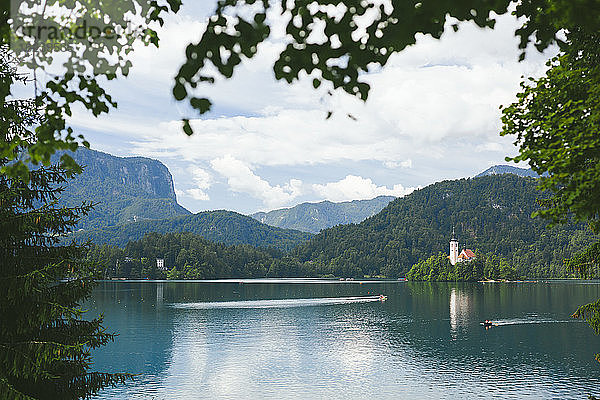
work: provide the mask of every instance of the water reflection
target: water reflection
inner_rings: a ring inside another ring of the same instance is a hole
[[[459,325],[465,325],[468,323],[471,306],[471,301],[469,296],[465,293],[456,288],[452,288],[450,292],[449,305],[450,324],[452,336],[455,340],[457,337]]]
[[[137,372],[142,374],[135,383],[104,391],[99,397],[108,399],[285,398],[453,398],[457,397],[540,398],[585,398],[587,394],[598,394],[600,371],[593,359],[593,351],[600,348],[600,341],[586,325],[573,322],[568,317],[576,305],[600,297],[600,285],[497,285],[421,283],[363,284],[298,284],[198,283],[106,282],[95,293],[89,309],[105,312],[107,325],[121,334],[116,343],[96,352],[97,370]],[[253,304],[299,302],[309,299],[316,303],[329,298],[369,297],[380,293],[388,294],[388,302],[352,302],[290,307],[206,307],[197,305],[214,303]],[[504,324],[487,332],[479,326],[479,320],[492,318]]]
[[[164,282],[158,282],[156,285],[156,302],[157,308],[163,304],[164,300]]]
[[[176,316],[174,325],[173,340],[164,380],[160,386],[162,397],[167,398],[173,398],[176,394],[185,395],[193,394],[200,383],[204,381],[206,371],[209,365],[208,353],[210,349],[207,337],[207,319],[201,315],[180,314]],[[219,365],[218,361],[212,360],[212,364]],[[185,377],[192,377],[192,379],[181,379]]]

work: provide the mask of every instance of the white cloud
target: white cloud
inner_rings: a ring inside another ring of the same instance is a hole
[[[390,188],[383,186],[377,186],[371,179],[358,176],[350,175],[339,181],[322,184],[307,185],[298,179],[290,179],[285,185],[273,185],[258,175],[245,163],[228,155],[224,157],[212,160],[211,165],[214,170],[227,179],[229,189],[236,192],[247,194],[262,201],[268,210],[292,204],[294,200],[303,195],[307,195],[320,200],[343,201],[362,199],[370,199],[382,195],[388,195],[400,197],[412,192],[414,188],[405,188],[402,184],[397,184]]]
[[[198,201],[206,201],[210,200],[210,195],[206,192],[212,185],[213,179],[209,172],[197,166],[192,166],[185,169],[185,174],[194,186],[195,187],[183,190],[175,189],[175,192],[178,197],[189,197]]]
[[[192,188],[194,189],[189,189],[184,192],[191,197],[196,200],[205,201],[211,200],[209,196],[206,192],[201,189],[197,188]]]
[[[315,192],[326,199],[335,202],[360,199],[370,199],[378,196],[385,195],[400,197],[412,192],[416,188],[405,188],[400,184],[394,185],[391,189],[385,186],[378,186],[369,178],[364,178],[359,176],[349,175],[342,180],[335,182],[331,182],[323,185],[319,184],[313,184],[312,187]]]
[[[501,152],[506,153],[506,148],[501,144],[499,143],[490,142],[482,144],[476,146],[474,150],[477,152]]]
[[[212,182],[212,178],[210,174],[205,170],[201,168],[196,166],[191,166],[189,170],[192,176],[193,181],[199,189],[206,189],[210,188]]]
[[[177,73],[180,66],[186,59],[185,50],[189,43],[198,41],[207,24],[185,14],[167,16],[166,25],[155,27],[159,37],[159,48],[152,45],[147,46],[140,43],[136,44],[131,59],[133,66],[128,81],[143,89],[147,89],[147,83],[152,81],[151,89],[170,90],[173,84],[173,79]]]
[[[109,132],[122,141],[121,147],[136,154],[157,158],[182,167],[182,172],[175,174],[186,189],[177,195],[204,201],[209,200],[208,191],[215,182],[206,169],[196,174],[186,169],[190,164],[208,166],[225,178],[231,190],[246,193],[270,207],[288,205],[295,200],[314,201],[318,197],[337,201],[373,197],[382,194],[402,195],[408,189],[396,184],[395,168],[404,168],[403,184],[422,185],[438,179],[468,176],[492,163],[502,163],[505,155],[511,155],[513,138],[497,136],[501,127],[499,106],[512,102],[522,76],[539,76],[545,69],[544,61],[552,55],[529,51],[525,61],[519,63],[515,29],[518,25],[512,15],[500,16],[494,30],[482,29],[470,23],[461,23],[459,33],[448,29],[440,41],[420,34],[416,44],[391,57],[387,66],[362,75],[372,86],[366,105],[343,92],[325,97],[326,85],[315,91],[306,76],[291,86],[273,78],[272,63],[284,44],[284,31],[279,25],[270,40],[260,45],[257,56],[241,65],[230,80],[219,79],[215,85],[199,87],[200,94],[210,98],[223,115],[214,114],[191,120],[196,134],[188,138],[181,131],[180,117],[189,115],[185,106],[172,100],[170,92],[172,78],[183,58],[185,45],[199,38],[204,27],[203,18],[178,17],[177,23],[167,22],[161,36],[161,48],[136,50],[131,78],[114,86],[119,92],[120,108],[108,118],[94,119],[76,112],[72,122],[93,131]],[[291,170],[286,184],[273,185],[255,172]],[[323,168],[346,168],[339,177],[353,172],[341,181],[325,183],[332,178],[323,178]],[[208,206],[219,208],[218,188],[213,188]],[[157,92],[157,96],[139,96],[147,90]],[[361,176],[376,177],[380,186]],[[331,119],[324,119],[328,110],[335,112]],[[349,112],[356,117],[356,121],[346,117]],[[187,184],[191,175],[193,186]]]
[[[469,142],[473,148],[499,147],[498,143],[509,144],[512,138],[497,138],[500,127],[500,105],[512,102],[522,75],[539,75],[545,68],[543,61],[546,57],[531,51],[525,62],[519,63],[517,46],[513,33],[516,25],[512,16],[499,17],[495,30],[483,30],[472,24],[462,24],[459,33],[446,33],[441,40],[420,36],[417,44],[392,57],[389,66],[365,75],[372,87],[368,102],[364,104],[348,95],[339,92],[329,99],[313,89],[309,79],[290,85],[274,81],[270,67],[281,45],[277,42],[264,42],[258,56],[238,69],[233,78],[202,89],[217,105],[233,107],[238,115],[196,119],[191,122],[196,132],[191,138],[183,137],[180,121],[156,121],[139,119],[131,123],[131,115],[88,123],[92,127],[125,133],[132,139],[135,153],[162,158],[171,157],[194,162],[208,161],[229,155],[249,165],[264,166],[284,166],[326,164],[344,161],[380,161],[389,168],[400,160],[415,160],[421,156],[441,160],[460,151],[459,143]],[[164,37],[166,48],[178,37],[170,33]],[[336,111],[332,119],[326,120],[325,115],[329,109]],[[347,118],[347,112],[357,117],[357,121]],[[190,24],[192,30],[201,30],[197,24]],[[182,27],[172,28],[176,34]]]
[[[134,141],[136,151],[143,154],[152,154],[156,156],[177,156],[189,161],[202,161],[224,156],[228,154],[237,159],[253,165],[306,165],[344,160],[381,160],[390,161],[399,159],[405,144],[402,138],[377,130],[377,126],[371,121],[354,121],[340,114],[326,121],[323,110],[288,110],[272,111],[269,115],[253,117],[238,116],[234,117],[197,120],[191,121],[196,133],[190,138],[181,137],[179,122],[164,123],[157,127],[148,127],[147,132],[157,132],[150,139]],[[178,136],[179,140],[172,139]]]
[[[384,165],[386,168],[393,169],[401,167],[402,168],[412,168],[412,162],[411,158],[403,161],[384,161]]]
[[[279,207],[288,204],[302,193],[302,181],[296,179],[292,179],[283,186],[278,185],[274,186],[254,173],[245,163],[227,154],[226,156],[212,160],[211,165],[214,170],[226,178],[230,189],[237,192],[247,193],[256,198],[261,200],[264,204],[271,208]]]

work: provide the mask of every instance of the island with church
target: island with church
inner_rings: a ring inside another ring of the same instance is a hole
[[[474,251],[465,247],[459,251],[459,242],[453,229],[450,241],[449,254],[440,252],[416,263],[409,271],[406,275],[406,280],[421,281],[511,281],[519,279],[515,268],[509,264],[507,260],[492,253],[483,253],[476,250]]]
[[[452,232],[452,237],[450,241],[450,249],[449,254],[447,258],[449,259],[451,265],[453,266],[460,262],[468,262],[473,261],[476,257],[475,253],[471,249],[465,248],[459,253],[459,243],[455,236],[454,228]]]

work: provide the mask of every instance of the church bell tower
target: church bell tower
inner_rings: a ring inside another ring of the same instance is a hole
[[[459,252],[459,243],[455,236],[454,228],[453,227],[452,236],[452,237],[450,241],[450,252],[449,256],[450,262],[453,266],[457,263]]]

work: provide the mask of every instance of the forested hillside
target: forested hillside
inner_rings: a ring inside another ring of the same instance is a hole
[[[83,173],[68,181],[59,203],[68,206],[79,206],[83,201],[95,203],[94,210],[88,215],[82,218],[77,228],[86,230],[140,220],[149,219],[162,219],[182,215],[187,215],[191,213],[177,203],[174,191],[172,177],[166,166],[159,161],[141,157],[133,157],[123,158],[100,152],[83,148],[79,148],[72,156],[83,169]],[[58,158],[61,154],[57,154],[54,158]]]
[[[312,234],[294,230],[278,228],[263,224],[250,217],[230,211],[219,210],[203,212],[192,215],[160,220],[147,220],[73,233],[68,237],[81,241],[89,240],[97,244],[108,244],[123,247],[129,242],[141,239],[145,234],[153,232],[161,233],[188,232],[200,235],[209,240],[230,245],[239,244],[247,244],[258,247],[272,247],[282,250],[289,250],[312,237]]]
[[[317,233],[321,230],[341,224],[358,223],[371,216],[375,215],[394,199],[396,198],[392,196],[379,196],[369,200],[358,200],[336,203],[328,201],[324,201],[317,203],[302,203],[293,207],[289,208],[274,210],[269,212],[261,212],[253,214],[250,216],[261,222],[273,226],[284,228],[295,229],[307,232]]]
[[[447,253],[450,235],[454,226],[462,249],[465,245],[472,249],[495,254],[504,258],[517,269],[519,275],[552,277],[564,275],[564,266],[562,260],[596,240],[585,226],[569,224],[546,229],[546,221],[529,218],[538,205],[536,201],[540,196],[534,179],[521,177],[511,174],[505,174],[435,183],[392,202],[378,214],[361,223],[334,227],[323,231],[295,250],[294,254],[302,261],[311,261],[318,265],[320,270],[339,276],[384,275],[392,277],[404,275],[415,263],[439,252]]]
[[[128,243],[124,249],[106,245],[91,247],[86,260],[96,266],[102,276],[106,278],[116,277],[162,279],[200,279],[278,277],[312,276],[313,272],[308,263],[302,264],[296,260],[282,255],[282,253],[272,249],[256,248],[249,245],[236,245],[230,246],[209,241],[198,235],[187,233],[178,233],[160,234],[153,233],[145,235],[142,239]],[[156,262],[157,257],[163,259],[166,271],[158,270]]]

